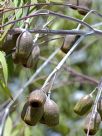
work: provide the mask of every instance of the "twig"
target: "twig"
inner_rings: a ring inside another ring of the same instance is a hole
[[[90,10],[84,17],[82,20],[83,23],[84,21],[93,11],[94,10]],[[79,24],[77,28],[77,30],[79,30],[82,24]]]
[[[57,13],[49,10],[45,10],[43,9],[39,11],[38,12],[31,15],[26,16],[16,20],[11,21],[0,26],[1,28],[13,23],[15,23],[19,21],[24,20],[28,18],[32,18],[31,17],[42,15],[43,16],[47,15],[45,16],[49,16],[49,15],[58,17],[69,20],[79,23],[85,26],[91,30],[95,31],[94,30],[89,24],[88,24],[84,22],[83,22],[79,19],[74,18],[69,16],[67,16],[63,14]]]
[[[85,80],[88,82],[92,83],[92,84],[96,85],[100,82],[98,80],[94,79],[94,78],[87,75],[85,75],[81,73],[77,72],[77,71],[70,67],[65,64],[61,67],[64,69],[64,70],[68,72],[71,76],[75,76]],[[51,61],[50,62],[51,64],[55,65],[58,63]],[[40,57],[41,60],[46,61],[46,58],[42,57]]]
[[[37,30],[39,29],[35,30],[37,29],[32,30],[34,29],[29,30],[31,29],[27,30],[32,33],[40,33],[49,34],[47,33],[52,34],[59,34],[59,35],[63,34],[67,34],[78,35],[82,35],[86,34],[90,32],[91,33],[92,32],[93,35],[95,33],[93,31],[88,31],[88,32],[80,30],[74,30],[76,29],[72,30]],[[8,32],[8,33],[13,34],[22,33],[20,32],[24,31],[24,29],[16,28],[12,28],[14,29],[10,29]],[[97,27],[102,25],[102,22],[94,24],[93,23],[92,27]],[[1,33],[5,32],[5,30],[0,30],[0,34]],[[97,33],[102,34],[102,31],[101,31]],[[97,32],[96,30],[98,29],[95,29],[95,32]]]
[[[91,121],[93,117],[95,112],[97,112],[97,104],[102,93],[102,78],[99,83],[97,88],[98,90],[96,98],[93,106],[92,111],[89,122],[88,127],[87,136],[89,136],[89,130],[91,123]]]
[[[83,37],[80,37],[69,51],[66,55],[55,68],[48,77],[44,83],[42,87],[42,88],[46,88],[45,87],[54,75],[63,65],[67,59],[74,50],[84,38],[86,36],[81,36]]]
[[[95,33],[93,31],[89,31],[77,30],[73,29],[75,30],[49,30],[41,29],[43,30],[39,29],[41,30],[37,29],[32,29],[34,30],[27,30],[32,33],[38,33],[49,34],[53,34],[57,35],[55,34],[60,35],[64,35],[68,34],[75,35],[81,35],[90,34],[91,35]],[[13,34],[20,33],[26,29],[14,28],[16,29],[13,29],[9,30],[10,35],[12,33]],[[4,32],[4,30],[0,30],[0,33]]]
[[[48,3],[35,3],[27,5],[21,6],[22,7],[8,8],[4,8],[8,10],[2,10],[0,13],[0,14],[11,11],[12,10],[14,10],[27,7],[36,6],[59,6],[72,7],[84,10],[84,11],[88,12],[91,10],[87,8],[87,9],[82,6],[79,6],[71,4],[61,3],[55,2],[52,2]],[[102,17],[102,14],[99,13],[95,10],[94,9],[92,13],[99,16],[100,17]]]
[[[85,36],[81,36],[83,37],[80,37],[72,47],[68,52],[66,55],[55,68],[50,75],[49,75],[44,84],[42,87],[42,89],[45,88],[45,87],[51,79],[54,75],[55,77],[55,75],[57,72],[63,65],[67,59],[74,50],[79,44],[81,41],[81,39],[82,41]],[[83,23],[84,21],[92,11],[91,11],[89,12],[88,12],[84,18],[82,20]],[[79,24],[77,28],[75,29],[78,30],[79,30],[82,24]],[[51,89],[51,88],[50,87],[50,89]],[[49,93],[50,93],[50,92],[49,91]]]
[[[96,85],[100,82],[98,80],[94,79],[93,78],[88,76],[75,71],[76,70],[71,69],[73,68],[67,67],[69,68],[64,68],[67,69],[68,72],[73,76],[77,76],[84,79],[85,80],[89,81],[87,82],[91,82]]]

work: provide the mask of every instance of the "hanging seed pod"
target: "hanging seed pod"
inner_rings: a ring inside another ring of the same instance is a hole
[[[16,45],[16,41],[18,37],[20,34],[20,33],[12,35],[9,34],[7,35],[3,44],[1,48],[0,49],[1,50],[2,50],[7,53],[11,51]]]
[[[84,130],[86,134],[87,132],[89,127],[89,135],[95,135],[99,128],[99,126],[101,122],[101,118],[98,112],[95,112],[91,120],[91,122],[90,120],[92,113],[89,113],[86,118],[84,126]],[[90,121],[90,127],[89,124],[89,120]]]
[[[94,101],[93,102],[93,98],[92,95],[88,94],[90,95],[87,95],[81,98],[77,103],[74,108],[74,112],[78,114],[79,115],[83,115],[89,111],[92,106]]]
[[[102,97],[100,97],[97,104],[97,110],[99,113],[101,117],[102,120]]]
[[[77,0],[70,0],[68,1],[68,4],[72,4],[72,6],[70,6],[72,9],[77,10],[77,8],[75,7],[74,6],[77,6]],[[73,5],[74,5],[74,6]]]
[[[62,46],[61,49],[64,53],[67,53],[71,48],[76,41],[79,37],[80,36],[70,35],[66,35]]]
[[[35,45],[26,63],[23,62],[25,61],[22,62],[25,67],[30,68],[36,68],[38,61],[40,53],[40,49],[38,45]]]
[[[31,33],[27,31],[23,31],[25,32],[21,33],[17,39],[16,46],[16,53],[18,53],[22,61],[22,59],[27,59],[29,56],[33,46],[33,38]]]
[[[90,9],[92,6],[92,0],[79,0],[78,5],[79,6],[83,7],[81,8]],[[82,9],[78,9],[78,12],[82,15],[86,15],[87,13],[87,11]]]
[[[36,89],[38,90],[34,90],[34,91],[30,93],[28,100],[30,106],[34,108],[35,106],[35,108],[42,107],[44,104],[46,100],[46,95],[43,91],[39,89],[40,90]]]
[[[59,109],[56,103],[52,100],[48,98],[47,98],[45,103],[44,106],[44,113],[40,121],[42,124],[45,124],[51,127],[55,126],[59,124]]]
[[[38,108],[34,108],[30,106],[28,102],[26,102],[21,113],[21,117],[24,122],[29,125],[32,126],[36,125],[38,123],[42,116],[44,111],[43,107]]]

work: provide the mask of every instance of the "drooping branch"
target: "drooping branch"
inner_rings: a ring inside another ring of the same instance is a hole
[[[10,11],[19,9],[28,7],[37,6],[58,6],[71,7],[80,9],[84,11],[89,12],[90,10],[90,9],[82,7],[83,6],[79,6],[71,4],[63,3],[53,2],[49,2],[51,3],[35,3],[26,5],[19,7],[10,8],[6,8],[0,11],[0,14],[2,14]],[[102,17],[102,14],[99,13],[95,10],[93,10],[92,14],[99,15],[97,16]]]
[[[91,84],[97,85],[99,82],[98,80],[94,79],[94,78],[87,75],[85,75],[77,71],[70,67],[65,64],[62,66],[62,70],[63,68],[67,73],[68,71],[68,74],[72,76],[77,77],[86,81],[90,83]],[[47,59],[43,57],[40,56],[40,58],[41,60],[46,61]],[[54,61],[50,61],[51,64],[56,65],[58,64]]]
[[[82,24],[84,26],[85,26],[91,30],[94,31],[94,30],[90,25],[85,22],[84,22],[79,19],[77,19],[73,17],[67,16],[63,14],[57,13],[49,10],[45,10],[43,9],[41,10],[40,10],[37,12],[31,15],[26,16],[15,20],[11,21],[0,26],[1,28],[6,26],[10,24],[13,24],[19,21],[24,20],[28,18],[31,18],[37,16],[41,16],[39,15],[44,16],[50,16],[48,15],[53,16],[54,16],[68,20],[69,20]]]
[[[89,31],[79,30],[51,30],[47,29],[49,30],[41,29],[37,29],[29,30],[31,29],[27,30],[32,33],[36,33],[49,34],[62,35],[70,34],[73,35],[83,35],[90,34],[94,34],[93,31]],[[16,28],[15,28],[10,30],[9,29],[8,33],[13,34],[21,33],[21,32],[25,30],[26,29]],[[0,30],[1,33],[5,31],[4,30]]]

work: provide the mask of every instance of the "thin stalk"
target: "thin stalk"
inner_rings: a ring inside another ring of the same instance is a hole
[[[102,93],[102,79],[101,79],[99,84],[98,85],[97,89],[98,89],[97,95],[93,106],[92,111],[89,122],[88,127],[87,136],[89,136],[89,130],[91,123],[91,121],[93,117],[95,112],[97,112],[97,104]]]
[[[67,59],[75,49],[79,44],[85,37],[86,36],[81,36],[76,42],[73,46],[68,52],[66,55],[55,68],[48,77],[44,83],[42,87],[43,88],[45,88],[48,83],[56,72],[61,68]]]
[[[38,12],[31,15],[26,16],[16,20],[11,21],[0,26],[1,28],[13,23],[15,23],[19,21],[24,20],[28,18],[32,18],[31,17],[42,15],[40,16],[50,16],[48,15],[52,16],[59,17],[64,19],[73,21],[81,24],[85,26],[91,30],[95,31],[94,30],[89,24],[88,24],[84,22],[83,22],[79,19],[74,18],[69,16],[67,16],[63,14],[57,13],[49,10],[45,10],[43,9],[39,11]]]

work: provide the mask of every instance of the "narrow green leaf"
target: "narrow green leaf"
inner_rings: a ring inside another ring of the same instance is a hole
[[[0,84],[1,86],[4,90],[7,96],[8,96],[13,100],[12,94],[11,93],[9,89],[4,83],[1,79],[0,81]]]
[[[0,70],[1,73],[3,70],[3,75],[5,84],[7,85],[8,75],[8,70],[6,61],[5,57],[5,53],[0,51],[0,68],[1,66],[2,70]]]
[[[4,136],[11,136],[11,132],[13,127],[12,121],[10,117],[8,117],[6,121],[6,122],[4,130]]]

